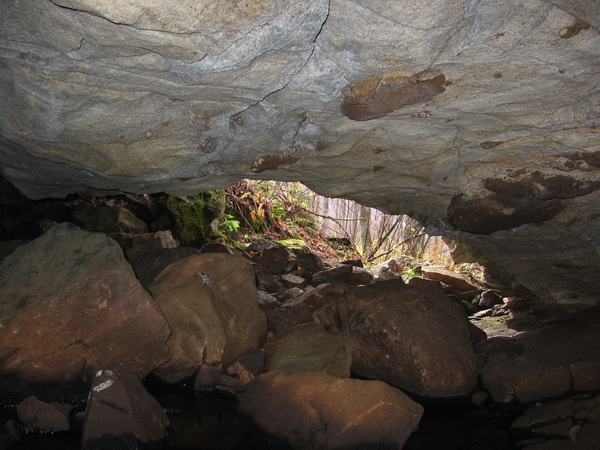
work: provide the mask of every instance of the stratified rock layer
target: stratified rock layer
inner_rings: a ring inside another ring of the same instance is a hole
[[[229,2],[217,5],[207,1],[85,0],[25,1],[0,3],[0,157],[2,174],[30,198],[63,197],[70,193],[161,192],[182,196],[232,184],[241,178],[299,180],[323,195],[350,198],[389,212],[411,214],[429,226],[428,232],[447,235],[470,244],[477,257],[504,267],[510,276],[542,298],[577,307],[598,303],[600,258],[597,237],[600,233],[599,139],[600,10],[596,2],[556,0],[456,1],[415,2],[411,0],[310,0]]]

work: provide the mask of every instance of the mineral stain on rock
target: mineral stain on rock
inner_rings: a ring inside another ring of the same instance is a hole
[[[266,170],[272,170],[276,169],[281,165],[287,164],[291,164],[297,162],[300,158],[300,156],[294,155],[288,155],[277,154],[273,155],[267,155],[258,159],[252,164],[251,169],[252,173],[260,173]]]
[[[438,70],[425,70],[412,75],[401,72],[380,75],[362,80],[350,86],[345,93],[341,106],[342,113],[352,120],[363,121],[382,117],[396,110],[409,105],[426,102],[445,91],[446,76]]]

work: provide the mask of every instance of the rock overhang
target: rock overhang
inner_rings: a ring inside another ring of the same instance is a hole
[[[30,198],[63,197],[73,192],[91,191],[99,194],[167,192],[174,195],[187,195],[232,184],[243,177],[301,181],[320,194],[350,198],[392,213],[409,213],[429,225],[430,232],[447,235],[466,242],[503,267],[536,294],[565,303],[592,304],[599,298],[599,158],[600,92],[597,81],[600,64],[597,12],[591,6],[529,0],[502,3],[437,0],[434,6],[409,2],[306,1],[227,3],[221,10],[206,2],[109,2],[98,0],[60,0],[49,2],[4,3],[2,8],[0,151],[3,175]]]

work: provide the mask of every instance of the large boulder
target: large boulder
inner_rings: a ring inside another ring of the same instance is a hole
[[[347,326],[353,314],[365,305],[386,295],[389,295],[406,286],[401,277],[387,280],[377,280],[373,283],[368,285],[358,287],[350,290],[342,297],[333,302],[327,303],[321,308],[313,312],[313,316],[315,321],[325,326],[328,331],[334,332],[338,332]]]
[[[462,397],[468,396],[476,387],[476,357],[471,343],[468,322],[461,309],[444,295],[437,295],[409,286],[405,287],[366,304],[351,317],[347,328],[354,341],[353,350],[353,371],[362,376],[385,381],[400,388],[427,399]]]
[[[174,383],[195,375],[201,370],[208,374],[207,383],[213,382],[247,349],[257,347],[266,335],[267,330],[266,317],[259,307],[258,296],[253,270],[248,261],[241,256],[218,253],[206,253],[187,257],[170,265],[160,273],[150,287],[154,298],[174,331],[167,342],[170,350],[170,359],[154,371],[155,375],[169,383]]]
[[[321,373],[306,373],[286,374],[278,372],[266,372],[238,392],[239,410],[248,415],[264,430],[285,443],[285,448],[322,450],[326,449],[385,448],[401,449],[405,441],[416,428],[422,416],[423,408],[400,391],[382,382],[351,379],[342,379]]]
[[[2,375],[0,385],[3,394],[21,395],[50,390],[57,396],[78,395],[88,390],[95,372],[108,364],[122,362],[141,378],[168,359],[168,348],[165,343],[170,335],[170,329],[161,311],[139,283],[117,243],[103,234],[85,232],[69,223],[53,226],[46,234],[27,245],[19,248],[0,263],[0,288],[2,295],[0,306],[0,371]]]

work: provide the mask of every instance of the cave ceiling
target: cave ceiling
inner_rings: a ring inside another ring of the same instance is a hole
[[[550,0],[469,1],[465,0],[399,1],[295,0],[200,1],[118,0],[24,0],[0,3],[0,158],[2,174],[30,199],[62,198],[71,193],[113,194],[166,192],[179,197],[230,185],[243,178],[300,181],[322,195],[349,198],[387,212],[409,214],[425,223],[431,233],[449,236],[465,243],[466,252],[501,267],[536,295],[567,305],[592,305],[600,298],[600,6],[597,2]]]

